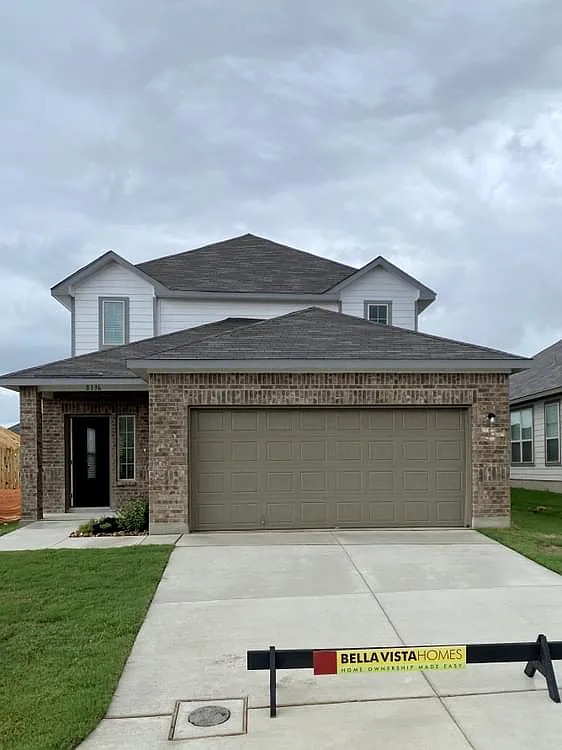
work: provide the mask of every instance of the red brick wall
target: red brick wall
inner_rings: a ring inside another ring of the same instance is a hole
[[[471,486],[474,525],[505,523],[510,519],[508,433],[509,425],[508,376],[500,373],[305,373],[283,374],[203,373],[199,374],[150,374],[149,418],[150,422],[150,481],[151,525],[154,530],[179,530],[187,528],[187,514],[189,486],[188,452],[189,440],[188,407],[193,406],[386,406],[456,406],[468,408],[471,427],[469,446],[472,467]],[[491,428],[486,417],[489,412],[496,413],[496,424]]]
[[[70,416],[110,416],[110,489],[111,505],[114,509],[127,500],[148,496],[148,396],[146,392],[133,393],[94,393],[56,394],[54,398],[43,399],[43,493],[44,511],[49,512],[64,512],[66,507],[66,484],[67,480],[65,442],[66,425]],[[117,458],[116,417],[120,414],[134,414],[136,418],[136,481],[118,482],[116,474]]]

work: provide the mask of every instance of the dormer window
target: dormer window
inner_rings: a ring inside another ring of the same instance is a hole
[[[125,344],[129,342],[129,302],[128,298],[109,297],[99,298],[99,330],[100,348],[104,348],[121,345]]]
[[[392,306],[391,302],[381,302],[377,301],[369,302],[365,301],[365,318],[369,321],[384,325],[391,325],[391,310]]]

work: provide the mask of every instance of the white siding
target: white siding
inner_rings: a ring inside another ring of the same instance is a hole
[[[75,354],[78,355],[94,351],[99,349],[99,297],[129,297],[129,340],[133,341],[153,336],[153,303],[154,291],[153,286],[129,270],[116,263],[112,263],[74,287],[75,303]]]
[[[354,283],[343,289],[340,296],[342,304],[341,312],[358,317],[365,318],[364,307],[365,301],[392,301],[392,325],[415,330],[416,326],[416,301],[419,295],[418,288],[381,268],[376,268],[361,277]]]
[[[186,328],[190,328],[231,317],[242,317],[267,319],[310,307],[314,303],[295,303],[279,301],[263,302],[265,301],[205,300],[166,299],[158,300],[159,334],[165,334]],[[337,303],[315,305],[325,309],[338,311]]]
[[[556,465],[545,465],[545,458],[544,414],[544,400],[535,402],[532,406],[533,408],[533,439],[534,465],[522,466],[512,466],[510,475],[512,479],[530,480],[547,480],[562,481],[562,466]]]

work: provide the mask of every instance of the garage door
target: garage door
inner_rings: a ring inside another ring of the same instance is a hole
[[[459,409],[318,409],[199,409],[191,411],[191,523],[194,530],[213,530],[439,526],[459,526],[464,524],[466,487],[465,412]]]

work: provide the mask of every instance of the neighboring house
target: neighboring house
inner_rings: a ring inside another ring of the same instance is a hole
[[[251,235],[245,236],[133,266],[115,253],[107,253],[52,288],[52,294],[72,312],[72,358],[2,376],[0,385],[20,391],[22,450],[22,497],[24,518],[41,518],[44,511],[63,511],[86,506],[115,507],[129,498],[148,496],[152,533],[211,530],[506,525],[509,521],[509,375],[527,366],[528,360],[499,351],[418,333],[417,317],[435,298],[434,292],[380,256],[359,270]]]
[[[560,405],[562,394],[562,339],[535,355],[528,370],[513,375],[510,379],[511,430],[511,482],[512,486],[555,491],[562,491],[562,475],[560,433],[561,414]]]

